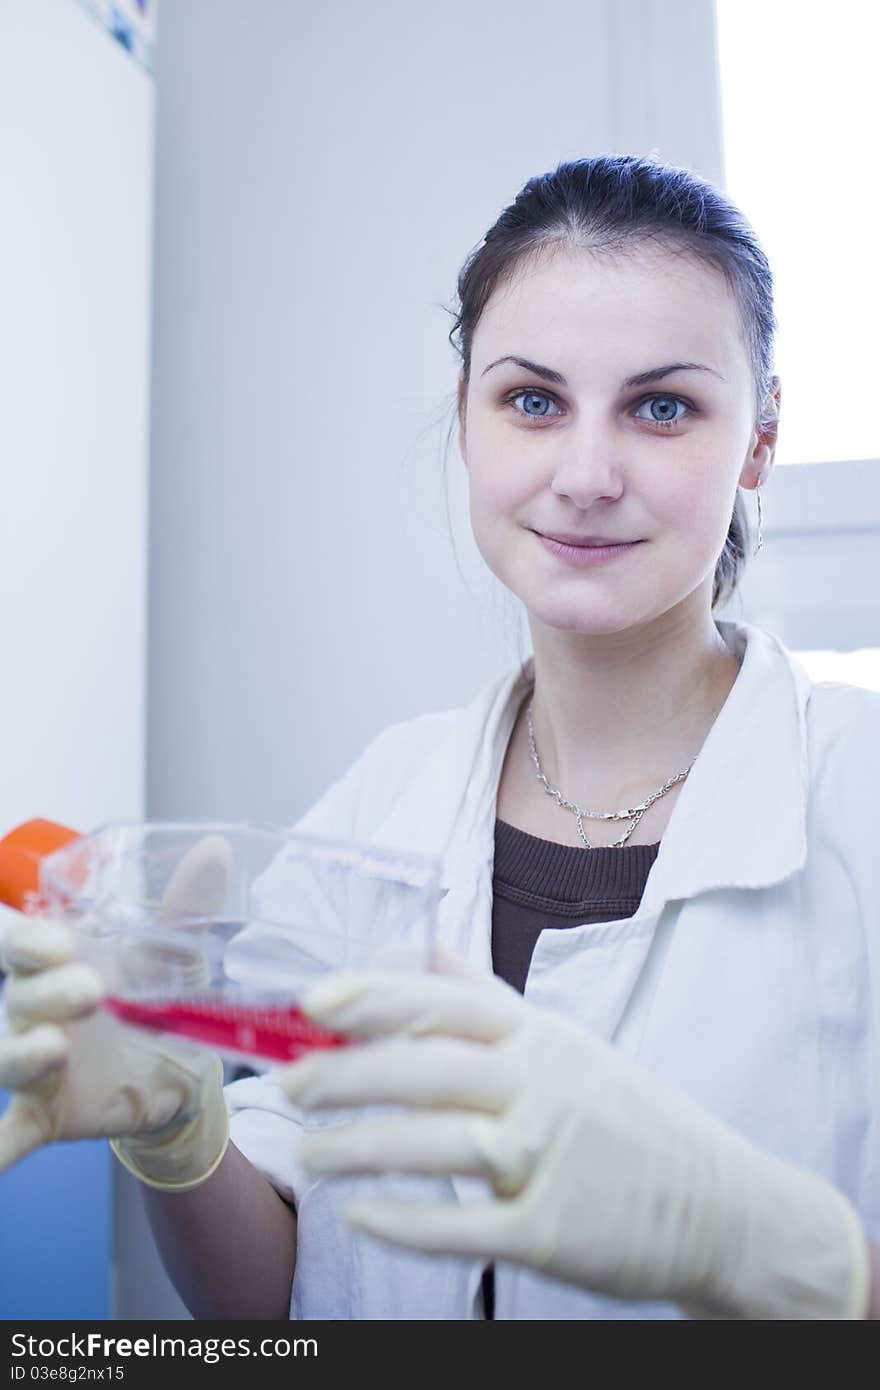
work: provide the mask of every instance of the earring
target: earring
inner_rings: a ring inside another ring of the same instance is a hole
[[[758,521],[757,544],[755,549],[752,555],[757,555],[763,548],[762,519],[761,487],[759,483],[755,489],[757,498],[758,514]]]

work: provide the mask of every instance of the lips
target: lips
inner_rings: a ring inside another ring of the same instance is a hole
[[[607,538],[593,536],[587,537],[577,537],[564,533],[537,533],[561,544],[575,546],[583,548],[598,548],[616,545],[624,545],[634,543],[627,539]]]
[[[584,544],[582,538],[580,544],[571,544],[559,541],[539,532],[533,532],[542,543],[545,550],[556,557],[561,564],[581,570],[591,569],[608,564],[634,550],[640,542],[636,541],[607,544]]]

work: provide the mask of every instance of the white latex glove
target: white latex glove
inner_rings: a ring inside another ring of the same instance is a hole
[[[854,1207],[829,1182],[761,1150],[626,1055],[564,1018],[534,1006],[504,982],[475,970],[439,946],[434,959],[438,976],[340,971],[311,986],[300,1000],[304,1013],[325,1026],[383,1042],[312,1055],[271,1075],[301,1107],[398,1104],[415,1107],[412,1116],[335,1127],[305,1138],[299,1151],[305,1165],[318,1174],[403,1172],[474,1175],[488,1180],[501,1200],[463,1206],[357,1201],[346,1208],[352,1223],[380,1238],[424,1251],[506,1260],[608,1296],[678,1302],[691,1317],[863,1319],[867,1310],[870,1268],[867,1241]]]
[[[110,1136],[116,1157],[147,1185],[181,1191],[200,1185],[218,1167],[228,1144],[228,1116],[222,1088],[223,1068],[218,1054],[175,1045],[153,1033],[123,1024],[98,1006],[103,993],[100,977],[91,966],[74,960],[76,936],[58,920],[38,916],[11,922],[0,943],[3,967],[8,974],[4,995],[9,1031],[0,1037],[0,1085],[14,1094],[0,1121],[0,1172],[43,1144],[64,1140]],[[210,913],[225,900],[229,868],[229,845],[219,836],[208,836],[191,848],[178,865],[162,900],[165,912]]]

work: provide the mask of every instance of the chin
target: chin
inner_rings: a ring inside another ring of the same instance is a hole
[[[530,618],[548,628],[586,635],[599,635],[622,631],[642,621],[645,615],[641,612],[624,611],[616,604],[601,601],[589,603],[572,599],[564,603],[546,595],[533,594],[518,595],[529,613]]]

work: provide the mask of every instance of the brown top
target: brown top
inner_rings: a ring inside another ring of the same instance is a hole
[[[633,916],[641,901],[648,875],[659,850],[659,844],[585,847],[564,845],[535,837],[496,817],[492,920],[492,956],[494,972],[523,993],[535,943],[543,928],[561,929],[590,922],[612,921]]]
[[[523,993],[536,941],[543,928],[562,929],[590,922],[612,921],[632,916],[640,904],[650,869],[659,850],[659,844],[585,847],[564,845],[535,837],[496,817],[493,879],[492,932],[492,971]],[[482,1284],[485,1318],[494,1318],[494,1266],[490,1264],[484,1270]]]

